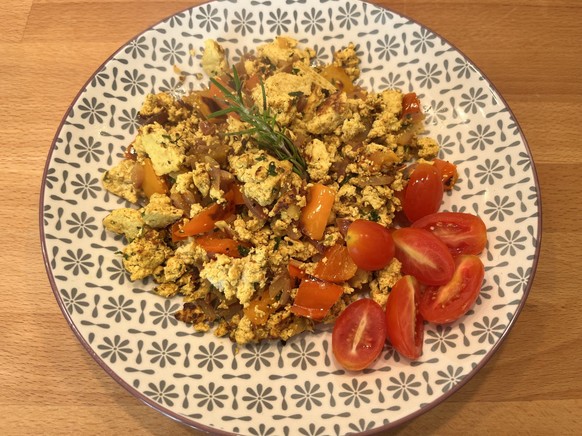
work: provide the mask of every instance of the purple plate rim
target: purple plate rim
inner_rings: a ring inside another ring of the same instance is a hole
[[[147,397],[125,381],[99,357],[80,332],[70,316],[59,293],[52,271],[47,250],[43,219],[45,184],[51,159],[60,133],[72,108],[96,74],[134,39],[176,15],[212,2],[209,0],[183,9],[167,16],[131,37],[106,59],[94,72],[80,89],[65,112],[55,134],[47,156],[42,177],[39,199],[39,233],[44,265],[55,299],[69,326],[78,340],[88,353],[105,372],[134,397],[146,405],[169,418],[179,423],[208,434],[225,435],[233,435],[233,433],[224,431],[197,422],[182,415],[172,411]],[[518,120],[506,100],[487,76],[471,59],[454,44],[435,31],[407,15],[371,2],[366,2],[372,5],[404,18],[428,30],[440,38],[455,50],[470,63],[502,101],[505,107],[517,125],[519,133],[531,163],[532,172],[537,195],[537,204],[538,210],[535,254],[529,279],[521,300],[512,318],[498,341],[470,372],[451,389],[425,406],[397,420],[376,428],[359,433],[361,436],[377,434],[382,431],[393,429],[413,420],[438,406],[468,383],[489,361],[498,350],[515,324],[525,305],[534,281],[540,256],[542,239],[542,202],[540,185],[537,170],[529,144]]]

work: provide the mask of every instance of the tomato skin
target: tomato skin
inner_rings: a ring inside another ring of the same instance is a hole
[[[453,212],[439,212],[437,213],[428,215],[416,221],[412,225],[413,228],[422,228],[429,231],[444,242],[453,256],[464,254],[472,254],[476,255],[481,253],[487,244],[487,229],[482,219],[475,215],[467,213]]]
[[[414,275],[421,283],[428,285],[443,285],[450,281],[453,275],[455,268],[455,263],[453,258],[446,245],[430,232],[427,230],[419,228],[401,228],[392,232],[392,236],[395,244],[395,256],[402,264],[402,270],[404,274]]]
[[[423,116],[420,101],[417,97],[416,93],[408,93],[403,95],[402,102],[402,106],[401,119],[409,119],[413,122],[417,121],[422,120]]]
[[[340,244],[336,244],[325,251],[324,257],[316,265],[313,271],[313,275],[319,279],[336,283],[340,283],[349,280],[356,274],[358,266],[353,261],[348,252],[348,248]]]
[[[425,320],[438,324],[444,324],[456,321],[468,311],[474,304],[479,295],[484,276],[484,266],[480,258],[474,255],[462,255],[456,258],[456,268],[451,281],[444,285],[439,287],[427,287],[420,298],[419,307],[420,312]]]
[[[420,286],[417,280],[413,276],[407,275],[399,279],[390,292],[386,306],[386,313],[385,317],[387,337],[394,348],[398,353],[412,360],[418,359],[422,353],[422,349],[424,333],[424,328],[423,319],[418,309],[418,301],[420,297]]]
[[[385,227],[375,222],[361,219],[356,219],[348,228],[346,239],[347,249],[350,256],[358,267],[367,271],[376,271],[384,268],[390,263],[394,256],[395,249],[393,240],[390,231]]]
[[[242,257],[241,252],[241,246],[248,249],[251,248],[250,244],[242,242],[239,242],[231,238],[220,238],[212,236],[201,236],[196,238],[195,239],[197,244],[201,246],[208,254],[224,254],[234,258],[238,258]]]
[[[340,315],[335,322],[332,337],[332,350],[335,358],[340,365],[349,371],[358,371],[366,368],[372,364],[381,353],[386,339],[386,328],[384,312],[380,305],[370,298],[363,298],[351,303]]]
[[[442,178],[443,187],[446,192],[452,190],[458,179],[458,173],[456,165],[450,162],[439,159],[433,159],[433,165],[440,171]]]
[[[419,163],[411,174],[407,185],[405,189],[403,200],[403,210],[407,218],[412,222],[416,221],[424,216],[437,212],[441,204],[444,190],[442,180],[442,176],[437,168],[433,165],[425,163]]]

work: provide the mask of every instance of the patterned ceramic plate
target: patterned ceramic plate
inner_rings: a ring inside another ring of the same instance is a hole
[[[537,263],[541,231],[539,190],[531,155],[516,120],[495,88],[463,54],[437,35],[406,17],[359,1],[291,0],[284,2],[222,0],[186,10],[149,29],[122,47],[97,71],[80,92],[60,126],[47,161],[42,194],[40,222],[46,266],[56,298],[75,334],[98,363],[129,392],[163,413],[204,431],[257,435],[334,435],[376,431],[392,427],[437,405],[471,378],[496,350],[525,302]],[[319,60],[329,61],[335,49],[355,41],[362,61],[362,85],[377,90],[394,87],[418,92],[427,115],[428,133],[442,144],[442,157],[455,162],[461,170],[457,188],[445,199],[443,210],[466,211],[480,215],[488,226],[489,249],[482,255],[486,267],[485,284],[475,307],[457,323],[445,326],[427,325],[422,359],[412,363],[388,348],[373,367],[361,373],[348,373],[336,365],[330,351],[330,329],[297,337],[287,343],[263,343],[242,348],[238,354],[230,340],[198,333],[173,318],[181,300],[166,300],[151,293],[152,282],[130,282],[117,253],[123,241],[102,229],[101,221],[110,210],[127,205],[101,188],[102,173],[119,160],[138,129],[137,111],[147,92],[167,91],[181,96],[187,88],[200,87],[200,54],[206,37],[222,42],[234,62],[250,49],[280,34],[288,34],[316,49]]]

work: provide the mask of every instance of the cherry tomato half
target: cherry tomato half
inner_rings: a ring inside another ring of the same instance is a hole
[[[385,227],[375,222],[361,219],[356,219],[348,228],[346,239],[347,249],[349,254],[357,266],[362,269],[368,271],[373,271],[383,269],[390,263],[394,256],[394,243],[390,231]]]
[[[439,159],[433,159],[433,165],[440,171],[444,190],[448,191],[452,190],[458,179],[458,173],[456,165],[450,162]]]
[[[487,229],[482,219],[475,215],[466,213],[452,212],[440,212],[425,216],[412,224],[412,228],[422,228],[429,231],[443,241],[453,256],[461,254],[472,254],[476,255],[482,252],[487,242]]]
[[[455,268],[454,260],[446,245],[430,232],[428,230],[416,228],[401,228],[394,231],[392,235],[395,245],[395,256],[402,264],[402,270],[404,274],[414,275],[421,283],[428,285],[443,285],[450,281],[453,275]]]
[[[444,190],[443,188],[442,177],[438,169],[433,165],[425,163],[419,163],[411,174],[405,190],[403,201],[403,210],[408,219],[413,222],[427,215],[437,212],[441,204]]]
[[[417,308],[417,302],[419,298],[419,285],[417,280],[413,276],[407,275],[398,280],[392,289],[389,295],[386,307],[386,330],[388,339],[396,351],[400,354],[412,360],[419,358],[422,353],[422,348],[424,332],[423,320]]]
[[[452,279],[445,285],[438,287],[427,287],[420,298],[419,305],[419,309],[424,319],[430,322],[441,324],[449,323],[458,319],[466,313],[474,304],[479,294],[482,284],[484,276],[484,267],[479,257],[472,255],[461,255],[456,260],[456,268]]]
[[[383,348],[386,338],[386,328],[384,312],[379,304],[368,298],[363,298],[351,303],[340,315],[335,322],[332,337],[332,350],[336,360],[347,370],[356,371],[364,369],[371,365],[379,356]]]

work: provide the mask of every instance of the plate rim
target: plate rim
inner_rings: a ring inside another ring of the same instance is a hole
[[[53,294],[62,313],[72,331],[85,350],[106,373],[136,399],[165,416],[183,425],[208,434],[233,435],[233,433],[203,424],[171,410],[165,406],[151,399],[125,381],[99,356],[81,333],[66,308],[63,300],[60,295],[50,263],[44,228],[44,211],[46,179],[56,144],[70,111],[96,75],[133,40],[177,15],[210,3],[219,2],[221,0],[208,0],[193,6],[189,6],[165,17],[135,34],[121,45],[99,65],[81,87],[65,110],[48,151],[42,176],[39,197],[39,234],[44,266]],[[497,341],[472,369],[453,387],[426,405],[403,417],[376,428],[359,433],[361,435],[370,435],[396,428],[405,423],[413,420],[440,405],[466,385],[490,360],[496,353],[504,342],[521,314],[533,286],[541,252],[543,215],[541,188],[538,174],[529,143],[519,122],[504,96],[500,93],[496,86],[476,63],[453,43],[436,31],[404,13],[398,12],[390,8],[366,0],[347,0],[356,3],[367,3],[401,17],[429,31],[451,47],[469,63],[501,101],[516,125],[521,139],[531,163],[531,170],[536,191],[538,212],[535,251],[528,282],[524,289],[522,298],[516,308],[515,313]]]

